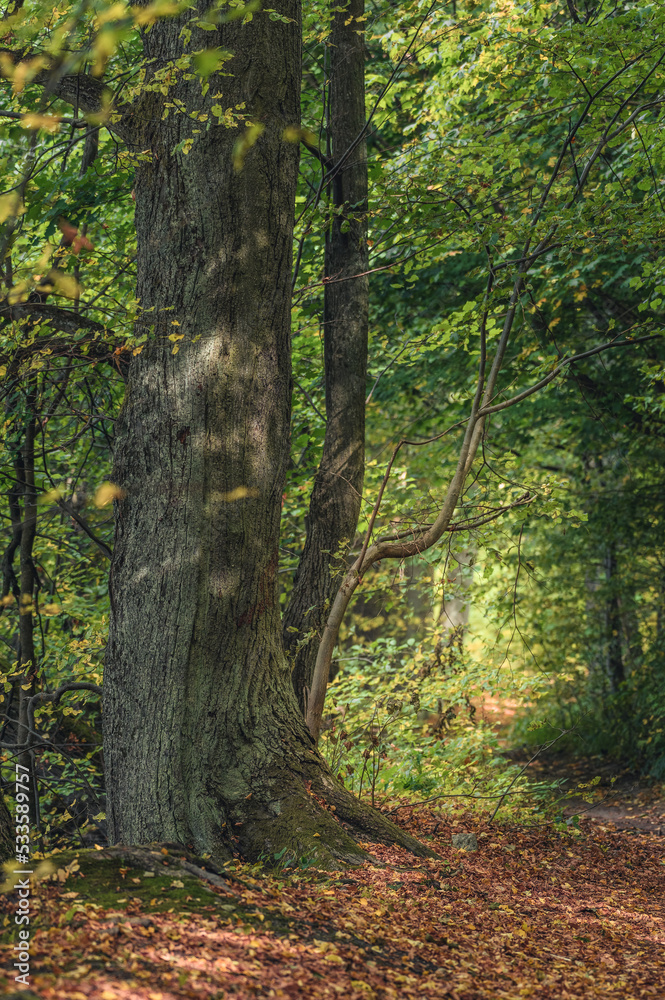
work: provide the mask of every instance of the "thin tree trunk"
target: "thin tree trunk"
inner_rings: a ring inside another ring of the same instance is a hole
[[[345,555],[355,536],[362,497],[365,449],[365,409],[368,335],[367,156],[365,139],[364,34],[364,0],[352,0],[334,13],[330,41],[329,137],[334,166],[331,184],[331,224],[326,240],[324,308],[324,354],[326,397],[326,434],[306,524],[306,539],[284,621],[284,645],[293,663],[292,680],[303,713],[329,605],[347,570]]]
[[[20,559],[19,655],[18,660],[18,711],[17,744],[29,745],[31,741],[28,722],[28,700],[35,694],[37,665],[34,641],[34,618],[33,609],[37,580],[33,557],[33,549],[37,525],[37,497],[35,485],[35,448],[36,420],[34,412],[34,393],[28,395],[24,443],[22,451],[22,477],[23,495],[21,540],[19,549]],[[39,819],[38,793],[33,755],[29,749],[25,749],[18,755],[18,763],[29,769],[33,799],[30,804],[30,818],[33,823]]]
[[[0,862],[4,861],[12,857],[15,847],[15,827],[10,813],[3,796],[0,793]]]
[[[625,651],[624,660],[624,674],[630,674],[639,668],[643,657],[643,650],[634,580],[623,581],[621,596],[619,603],[619,609],[621,624],[621,634]]]
[[[20,610],[21,595],[20,583],[15,570],[14,563],[16,552],[20,549],[23,527],[21,502],[23,494],[23,458],[21,449],[15,450],[13,464],[14,476],[7,485],[8,504],[11,522],[12,536],[3,556],[3,599],[11,594]],[[3,738],[9,729],[16,741],[18,721],[18,706],[20,699],[20,673],[18,666],[21,646],[19,625],[12,637],[11,647],[17,651],[17,671],[11,676],[11,688],[3,695],[3,708],[4,720],[0,732]],[[9,425],[11,407],[8,403],[7,412]],[[6,609],[3,604],[0,614]]]
[[[606,652],[606,669],[611,691],[615,692],[624,679],[624,668],[621,636],[622,626],[619,603],[617,570],[616,547],[613,542],[607,546],[605,557],[605,572],[607,591],[605,599],[605,630]]]
[[[370,544],[374,523],[398,448],[394,451],[377,498],[361,552],[345,576],[332,603],[317,654],[306,718],[308,728],[318,742],[332,656],[344,615],[363,575],[371,566],[385,558],[403,559],[422,553],[437,543],[449,526],[480,443],[486,415],[497,409],[491,403],[511,333],[524,280],[525,268],[522,264],[515,279],[502,330],[488,374],[486,370],[487,363],[485,326],[493,277],[489,279],[484,316],[481,322],[480,355],[476,389],[460,447],[456,469],[449,483],[444,500],[434,522],[417,537],[408,541],[386,538]],[[496,404],[501,408],[513,403]],[[523,398],[518,395],[513,401]]]

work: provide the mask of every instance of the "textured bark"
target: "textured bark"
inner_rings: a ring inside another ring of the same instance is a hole
[[[146,92],[146,128],[141,147],[150,151],[136,171],[138,293],[143,311],[137,328],[150,334],[143,350],[130,367],[125,401],[117,426],[115,481],[126,493],[116,504],[116,532],[111,574],[111,621],[104,682],[104,746],[110,840],[127,844],[173,841],[222,858],[235,849],[253,859],[285,847],[295,856],[318,854],[320,861],[360,859],[363,853],[335,816],[423,853],[424,849],[383,817],[360,806],[332,776],[316,751],[297,706],[282,645],[277,586],[279,519],[289,451],[291,251],[298,149],[282,138],[285,127],[299,125],[300,31],[297,0],[281,0],[276,9],[293,20],[286,24],[258,14],[246,25],[237,20],[192,40],[191,47],[218,45],[235,53],[224,68],[231,76],[211,77],[210,94],[221,92],[223,108],[239,107],[265,130],[246,153],[241,171],[234,170],[234,146],[246,127],[214,126],[200,133],[187,156],[173,149],[193,126],[184,114],[160,124],[164,97]],[[176,19],[157,23],[143,39],[153,72],[182,54],[181,23]],[[167,97],[197,111],[217,99],[201,97],[200,82],[179,79]],[[318,800],[325,793],[337,808],[336,816]],[[177,354],[169,335],[182,336]]]
[[[330,110],[329,131],[334,165],[331,184],[332,219],[326,242],[324,309],[324,353],[326,396],[326,435],[307,520],[306,539],[284,623],[284,642],[293,664],[293,686],[303,711],[314,668],[319,639],[331,601],[347,568],[345,556],[356,531],[363,488],[368,325],[367,160],[365,137],[364,39],[363,26],[364,0],[354,0],[335,12],[330,41]]]
[[[135,185],[138,258],[139,332],[149,333],[148,344],[132,366],[118,428],[115,480],[127,493],[117,505],[116,538],[111,574],[112,616],[105,677],[104,732],[111,838],[128,843],[168,840],[192,842],[205,851],[224,840],[255,777],[268,769],[283,742],[307,751],[306,739],[291,726],[287,668],[281,651],[275,587],[280,504],[289,444],[289,288],[297,147],[282,140],[285,127],[298,124],[299,28],[295,1],[285,0],[278,9],[295,21],[287,25],[262,17],[221,27],[216,43],[236,54],[225,67],[234,76],[211,78],[211,93],[222,91],[224,108],[245,104],[247,114],[266,128],[238,171],[233,166],[233,149],[246,127],[215,126],[199,136],[187,156],[173,149],[192,129],[185,115],[172,116],[145,136],[151,155],[137,168]],[[144,52],[156,71],[182,54],[181,22],[172,19],[156,24],[144,37]],[[190,109],[215,103],[201,100],[201,82],[180,80],[168,95]],[[153,122],[162,120],[162,95],[146,92]],[[275,813],[283,796],[276,786],[273,794]],[[169,335],[183,336],[176,354]],[[238,489],[247,491],[245,498],[230,499]],[[278,785],[285,775],[271,774]]]

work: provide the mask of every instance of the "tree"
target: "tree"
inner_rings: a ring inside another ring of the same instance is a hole
[[[324,335],[326,426],[324,446],[310,502],[306,538],[284,617],[284,646],[294,660],[292,675],[294,690],[305,713],[320,636],[328,608],[342,578],[346,555],[355,535],[363,492],[368,335],[367,159],[364,69],[364,0],[353,0],[347,5],[333,9],[329,48],[330,73],[327,132],[330,150],[323,162],[324,179],[332,193],[326,243],[323,331]]]
[[[110,837],[121,842],[178,841],[221,857],[236,848],[249,857],[284,847],[298,854],[313,850],[321,857],[356,858],[363,853],[339,824],[425,850],[383,817],[360,806],[331,773],[317,753],[297,707],[283,650],[276,585],[280,509],[289,450],[291,250],[298,157],[300,69],[300,9],[294,0],[284,0],[273,13],[205,21],[205,8],[150,23],[141,30],[146,74],[133,102],[113,107],[108,127],[138,155],[135,181],[139,314],[134,338],[141,344],[130,367],[124,404],[115,434],[116,533],[110,579],[111,619],[104,680],[104,744]],[[88,113],[101,113],[108,96],[95,75],[62,73],[42,72],[44,85]],[[203,48],[217,59],[205,85],[189,68],[190,57]],[[197,137],[196,121],[205,114],[211,127]]]
[[[278,4],[276,21],[264,15],[220,24],[217,41],[228,57],[222,84],[224,105],[241,109],[248,124],[211,128],[186,154],[176,147],[191,140],[191,123],[184,114],[166,138],[162,129],[144,129],[139,141],[152,155],[137,168],[135,189],[141,324],[151,323],[151,339],[131,368],[118,436],[114,481],[123,492],[117,503],[116,539],[111,570],[111,621],[105,673],[104,736],[111,837],[122,842],[177,841],[220,855],[236,846],[248,857],[285,847],[300,854],[309,851],[318,832],[330,856],[357,857],[359,849],[315,798],[318,794],[358,829],[417,845],[377,815],[364,812],[318,758],[296,706],[283,651],[276,585],[279,519],[289,445],[291,250],[298,147],[285,139],[286,129],[299,129],[299,9],[293,0]],[[184,55],[180,18],[156,23],[143,37],[152,80]],[[197,80],[176,82],[168,96],[191,115],[201,104]],[[164,100],[146,86],[142,111],[150,121],[162,120]]]
[[[565,285],[561,270],[575,254],[592,252],[583,242],[591,235],[597,243],[615,245],[617,220],[606,199],[616,181],[608,182],[609,147],[620,144],[623,158],[629,149],[632,160],[622,174],[630,181],[643,172],[636,189],[651,190],[655,177],[649,149],[639,129],[634,135],[640,144],[634,148],[626,136],[635,121],[648,130],[653,124],[653,109],[662,106],[662,56],[657,18],[627,17],[624,27],[631,42],[631,61],[618,58],[614,20],[601,21],[597,10],[583,17],[560,10],[541,28],[544,11],[520,11],[525,20],[518,28],[506,22],[498,29],[482,18],[461,30],[460,57],[449,58],[458,73],[469,78],[453,100],[435,98],[425,113],[422,141],[438,147],[442,132],[458,155],[442,159],[438,176],[431,176],[431,160],[425,158],[427,191],[441,192],[441,201],[431,214],[444,231],[454,232],[463,250],[474,250],[486,279],[485,292],[467,303],[457,319],[467,341],[471,335],[479,358],[473,389],[465,403],[462,440],[454,447],[453,469],[436,512],[402,529],[373,533],[393,464],[403,445],[421,446],[436,441],[400,440],[387,467],[358,556],[348,570],[332,602],[317,654],[309,705],[310,729],[318,736],[333,653],[347,608],[367,572],[386,559],[402,560],[425,553],[456,527],[453,520],[490,419],[545,388],[575,365],[612,348],[661,339],[661,325],[650,317],[643,324],[626,319],[596,322],[593,334],[606,342],[574,351],[569,336],[564,352],[544,317],[542,308],[552,294],[551,275]],[[533,68],[526,91],[517,83],[506,100],[504,117],[496,114],[496,105],[504,100],[496,84],[505,70],[536,50],[546,66]],[[656,231],[643,224],[643,207],[638,197],[628,230],[649,262],[643,270],[649,277],[660,271]],[[524,385],[525,369],[513,345],[518,332],[529,328],[539,349],[553,352],[547,365],[533,367],[534,383]],[[640,311],[662,304],[653,285]],[[575,50],[576,68],[561,48],[566,36]],[[525,28],[538,36],[523,46],[514,40]],[[552,89],[550,68],[556,66],[559,83]],[[467,527],[487,522],[483,514],[467,522]],[[531,324],[520,318],[528,311],[537,317]],[[475,88],[479,96],[467,101],[465,94]],[[483,52],[491,39],[494,55]],[[452,80],[446,68],[439,80]],[[623,326],[625,337],[611,334]],[[609,162],[609,177],[618,176]],[[439,128],[427,129],[432,118]],[[640,288],[643,278],[631,279]]]
[[[11,815],[3,799],[0,796],[0,861],[3,861],[12,856],[15,848],[14,835],[14,828]]]

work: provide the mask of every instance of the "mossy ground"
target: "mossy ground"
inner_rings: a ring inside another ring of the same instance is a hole
[[[258,923],[256,907],[246,907],[232,896],[213,891],[202,879],[179,868],[156,864],[149,867],[139,867],[124,859],[106,857],[94,850],[81,849],[53,853],[42,859],[35,857],[35,867],[46,861],[53,867],[52,873],[32,887],[34,896],[58,894],[63,902],[63,923],[71,922],[78,914],[107,912],[120,914],[130,907],[145,914],[162,913],[178,915],[199,914],[251,924]],[[0,934],[0,943],[14,937],[14,924],[7,921]],[[33,910],[33,927],[38,928],[42,922],[42,909],[38,904]]]

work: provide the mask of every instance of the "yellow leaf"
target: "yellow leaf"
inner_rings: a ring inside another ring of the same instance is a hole
[[[60,120],[61,116],[55,115],[44,115],[33,113],[27,113],[21,119],[21,127],[32,130],[43,129],[49,132],[54,133],[58,131],[60,126]]]
[[[2,61],[2,74],[13,80],[12,85],[14,94],[21,93],[27,84],[38,74],[40,70],[48,66],[48,61],[42,56],[38,56],[31,60],[22,61],[14,66],[10,58]]]
[[[121,499],[125,497],[126,493],[121,487],[109,482],[105,482],[96,491],[93,501],[96,507],[101,507],[105,506],[115,499]]]
[[[80,285],[73,276],[57,269],[52,269],[49,273],[45,282],[39,286],[45,291],[54,291],[55,294],[71,299],[75,299],[79,297],[82,290]]]
[[[133,8],[132,12],[135,24],[143,26],[152,24],[159,18],[163,18],[171,16],[175,16],[180,13],[182,9],[182,5],[177,3],[172,3],[167,0],[157,0],[157,1],[141,9]]]
[[[249,488],[244,486],[240,486],[231,491],[220,495],[220,499],[226,502],[231,502],[250,497],[255,497],[259,495],[259,490],[254,488]]]
[[[240,172],[243,167],[245,158],[250,149],[257,141],[265,129],[264,125],[250,125],[245,131],[241,138],[235,143],[233,153],[233,164],[235,172]]]
[[[63,495],[62,491],[58,488],[54,488],[39,496],[37,499],[37,504],[45,504],[57,502]]]
[[[2,866],[6,878],[0,887],[0,893],[7,893],[12,891],[22,877],[21,872],[13,870],[19,868],[21,863],[17,863],[16,859],[12,858]],[[31,876],[31,881],[36,882],[48,877],[55,871],[55,867],[51,861],[47,860],[41,862]]]
[[[98,28],[109,22],[122,19],[128,15],[128,9],[125,3],[119,2],[107,8],[105,11],[100,11],[95,18],[96,26]]]
[[[4,222],[11,217],[17,217],[23,214],[26,210],[17,192],[11,192],[0,196],[0,223]]]
[[[303,141],[314,147],[319,148],[319,141],[317,136],[310,130],[306,128],[299,128],[295,126],[287,126],[282,133],[282,137],[286,142],[297,143]]]
[[[114,55],[119,43],[122,39],[122,29],[108,28],[98,33],[92,47],[92,52],[95,58],[92,68],[92,76],[101,76],[110,57]]]

